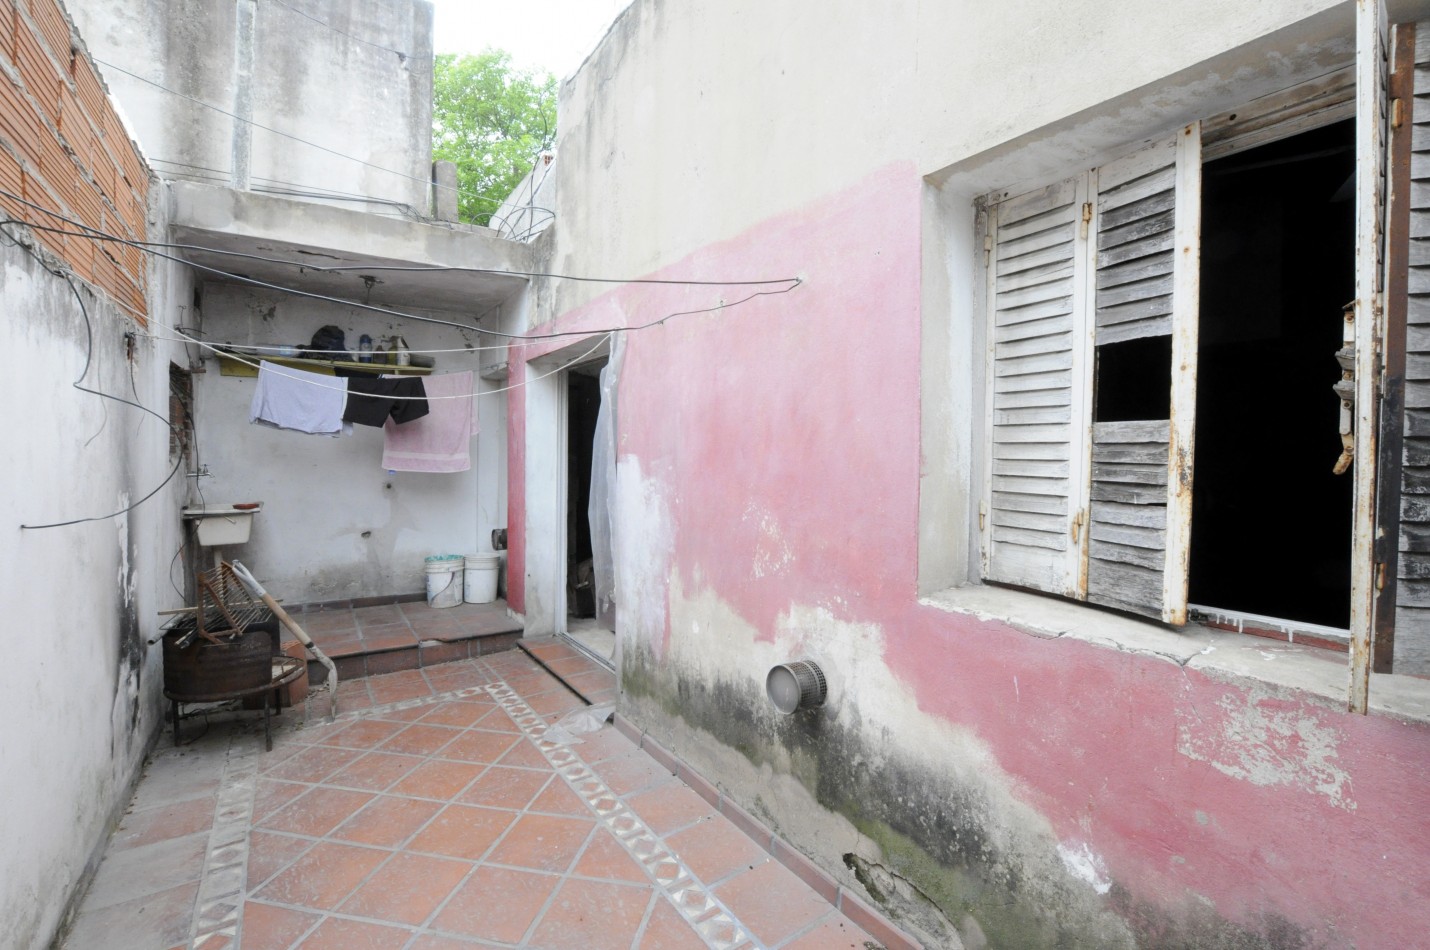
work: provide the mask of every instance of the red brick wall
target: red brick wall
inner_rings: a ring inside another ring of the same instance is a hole
[[[58,0],[0,0],[0,189],[101,231],[136,240],[145,240],[149,170],[126,133],[87,54],[72,38],[71,26]],[[48,249],[69,263],[78,275],[102,290],[141,320],[146,316],[146,265],[142,251],[124,245],[38,231],[37,236]],[[68,230],[78,229],[0,194],[0,207],[8,217]]]

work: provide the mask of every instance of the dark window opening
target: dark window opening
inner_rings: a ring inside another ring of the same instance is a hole
[[[1354,295],[1354,122],[1344,121],[1204,164],[1200,322],[1189,599],[1195,604],[1341,628],[1349,627],[1352,474],[1331,474],[1340,450],[1339,403],[1330,389],[1340,376],[1334,354],[1341,345],[1343,305]]]
[[[575,617],[595,617],[593,546],[588,510],[590,502],[594,441],[601,398],[599,372],[607,361],[603,359],[574,367],[566,374],[568,380],[567,613]]]
[[[189,458],[193,432],[193,389],[191,373],[170,362],[169,371],[170,399],[169,404],[170,442],[170,459],[176,459],[182,454],[185,458]]]
[[[1172,338],[1168,336],[1153,336],[1096,346],[1096,373],[1094,422],[1102,422],[1165,420],[1170,418]]]

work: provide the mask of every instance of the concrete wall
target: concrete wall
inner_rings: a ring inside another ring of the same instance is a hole
[[[803,277],[799,289],[627,334],[621,378],[616,526],[621,710],[851,888],[860,889],[933,947],[1397,947],[1415,944],[1430,925],[1420,869],[1430,857],[1430,733],[1424,684],[1377,677],[1370,717],[1344,714],[1345,661],[1284,645],[1189,633],[978,588],[931,597],[926,555],[967,548],[974,260],[973,195],[1096,164],[1107,151],[1321,72],[1349,56],[1351,5],[1287,0],[1257,5],[1181,2],[1142,7],[1078,2],[1050,14],[1045,4],[663,3],[637,0],[581,71],[563,86],[557,224],[536,243],[553,272],[696,280]],[[539,460],[560,455],[538,358],[580,338],[514,354],[511,436],[511,600],[515,609],[549,615],[556,533]],[[614,289],[549,280],[532,288],[530,318],[540,330],[595,331],[737,301],[759,288],[627,284]],[[762,695],[770,664],[800,654],[818,658],[832,677],[824,711],[781,720]],[[937,572],[950,584],[964,558],[944,553]]]
[[[0,504],[8,540],[0,548],[0,599],[6,610],[5,662],[0,665],[0,693],[6,697],[8,719],[0,745],[0,946],[34,950],[50,945],[70,901],[93,870],[150,745],[162,726],[160,653],[146,644],[158,628],[157,611],[179,600],[163,575],[182,538],[178,517],[185,489],[182,458],[169,454],[169,362],[187,365],[182,349],[162,340],[191,291],[182,268],[156,265],[136,250],[8,225],[0,245],[0,295],[7,316],[0,324],[0,345],[15,358],[0,387],[13,412],[7,427],[12,475]],[[149,175],[84,55],[71,59],[71,26],[52,0],[20,0],[0,8],[0,187],[84,224],[143,239],[157,228],[166,211],[149,193]],[[7,197],[6,215],[54,226],[57,220]],[[78,386],[149,407],[156,417]],[[155,496],[126,514],[119,512],[157,489]],[[76,524],[45,529],[40,525],[93,518]]]
[[[381,467],[383,433],[378,428],[357,426],[352,436],[333,439],[249,424],[248,414],[256,380],[221,376],[217,361],[208,357],[204,375],[195,378],[201,456],[214,475],[199,485],[209,503],[263,501],[248,544],[223,550],[226,557],[242,559],[275,595],[295,604],[424,591],[423,558],[432,554],[489,552],[491,528],[505,526],[505,393],[478,398],[482,434],[472,441],[472,470],[458,474],[389,473]],[[318,328],[329,323],[343,328],[350,349],[364,332],[377,340],[399,331],[413,350],[458,350],[434,353],[437,373],[472,371],[479,393],[502,388],[476,375],[483,354],[464,348],[491,345],[491,341],[460,330],[406,321],[396,329],[391,319],[356,308],[299,299],[227,284],[207,283],[203,292],[202,325],[206,340],[242,344],[306,344]],[[471,320],[467,315],[431,314],[454,321]]]
[[[137,410],[71,387],[90,361],[83,386],[136,401],[167,416],[169,361],[184,359],[172,346],[149,340],[121,311],[82,288],[93,332],[92,345],[72,289],[14,246],[4,246],[0,289],[9,312],[25,318],[4,320],[0,336],[8,352],[25,354],[0,385],[16,411],[12,434],[12,487],[0,502],[11,539],[0,548],[0,597],[6,606],[6,661],[0,668],[0,689],[7,698],[9,720],[0,743],[0,795],[6,803],[0,825],[0,945],[17,948],[47,947],[70,898],[92,870],[129,794],[146,751],[163,726],[161,651],[146,645],[160,624],[156,611],[179,603],[164,574],[183,537],[178,519],[186,484],[182,471],[150,501],[125,515],[105,519],[161,485],[174,465],[165,424]],[[88,517],[101,520],[44,530],[18,530],[21,524],[35,525]],[[132,358],[127,355],[125,332],[138,332]]]
[[[74,17],[95,57],[114,66],[102,68],[151,164],[164,176],[222,183],[385,213],[429,213],[431,143],[432,11],[426,0],[322,0],[288,5],[239,0],[123,0],[117,3],[74,0]],[[365,201],[343,201],[342,195],[359,196]]]

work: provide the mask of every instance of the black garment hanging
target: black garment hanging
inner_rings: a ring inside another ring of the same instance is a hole
[[[381,428],[390,416],[396,424],[403,424],[428,415],[429,409],[424,384],[419,377],[387,378],[355,377],[348,378],[348,394],[342,421]]]

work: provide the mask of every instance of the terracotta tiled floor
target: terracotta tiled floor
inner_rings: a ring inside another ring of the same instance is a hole
[[[66,944],[67,950],[163,950],[170,947],[437,950],[484,947],[579,948],[866,948],[878,944],[610,724],[569,747],[543,737],[546,727],[584,703],[525,654],[513,651],[342,683],[339,721],[298,724],[296,711],[284,712],[272,752],[264,753],[254,718],[212,723],[207,733],[181,749],[161,744],[109,849]],[[588,674],[569,647],[547,643],[539,655],[579,677]],[[614,697],[614,681],[587,677],[587,691]]]

